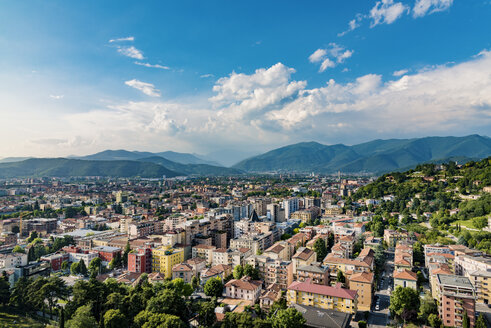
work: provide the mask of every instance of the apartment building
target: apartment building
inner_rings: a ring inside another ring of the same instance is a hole
[[[399,241],[400,242],[408,242],[412,239],[407,231],[400,231],[388,229],[384,229],[384,240],[389,248],[393,249]]]
[[[240,279],[233,279],[225,284],[225,297],[236,299],[239,299],[251,301],[253,304],[257,302],[261,294],[262,286],[262,281],[258,281],[252,280],[248,277],[244,277]]]
[[[442,321],[445,326],[456,327],[462,327],[464,312],[467,312],[470,322],[470,326],[473,327],[476,319],[475,310],[475,301],[476,297],[474,288],[470,280],[466,277],[451,275],[444,275],[438,274],[437,277],[439,314]]]
[[[132,251],[128,255],[128,272],[145,273],[152,273],[152,251],[150,247],[143,247]]]
[[[275,259],[279,259],[287,261],[290,261],[292,257],[293,249],[293,248],[288,242],[284,241],[279,241],[281,242],[277,242],[263,252],[263,254],[271,258]]]
[[[397,288],[398,286],[403,287],[409,287],[414,289],[417,290],[417,274],[407,269],[403,269],[400,271],[394,271],[393,275],[394,281],[394,288]]]
[[[343,288],[338,284],[334,287],[314,284],[309,280],[303,281],[305,282],[295,281],[289,286],[287,292],[287,299],[288,305],[298,304],[317,308],[334,310],[347,313],[355,314],[357,311],[358,296],[357,291]]]
[[[293,280],[293,265],[292,261],[285,261],[278,259],[274,259],[269,257],[265,255],[252,255],[245,259],[246,263],[251,265],[257,269],[258,269],[260,275],[264,281],[266,285],[272,284],[276,284],[281,286],[281,288],[286,289]]]
[[[357,291],[358,299],[358,311],[370,311],[373,297],[374,273],[370,272],[361,272],[350,275],[347,284],[349,289]]]
[[[297,273],[297,268],[303,266],[307,266],[317,261],[317,253],[314,251],[308,248],[304,247],[300,247],[297,251],[293,256],[292,258],[293,266],[293,273],[295,277]]]
[[[311,263],[313,264],[297,267],[297,281],[301,281],[301,282],[305,281],[309,278],[312,283],[322,285],[329,285],[329,271],[326,267],[322,267],[318,262]]]
[[[274,242],[274,236],[272,232],[266,233],[253,233],[242,235],[241,237],[234,239],[230,240],[230,248],[233,249],[248,248],[252,250],[253,254],[260,252],[262,252],[266,249],[270,247]]]
[[[205,260],[207,264],[207,265],[211,265],[213,261],[213,253],[216,249],[216,247],[202,244],[201,245],[197,245],[192,247],[192,258],[201,258]]]
[[[212,265],[217,265],[221,264],[226,265],[230,265],[234,267],[238,265],[243,265],[245,262],[245,258],[253,254],[250,249],[244,248],[237,250],[227,249],[223,248],[220,248],[213,250],[212,255],[213,259],[212,260]]]
[[[188,264],[184,263],[180,263],[173,266],[172,271],[172,279],[176,279],[178,278],[182,279],[186,283],[191,283],[193,275],[193,268]]]
[[[152,250],[152,271],[162,273],[167,278],[172,278],[172,269],[175,265],[184,262],[184,250],[180,249],[175,249],[168,247],[163,247]]]
[[[21,253],[11,253],[9,254],[0,254],[0,269],[6,269],[13,268],[21,266],[24,266],[28,264],[28,258],[27,254]]]

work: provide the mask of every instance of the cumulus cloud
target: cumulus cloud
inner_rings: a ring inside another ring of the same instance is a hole
[[[398,77],[406,74],[407,72],[408,74],[408,70],[406,69],[400,69],[402,70],[398,70],[393,72],[393,76]]]
[[[234,73],[217,80],[213,88],[214,96],[208,99],[202,98],[171,103],[155,98],[150,101],[117,103],[83,112],[69,111],[43,121],[44,113],[33,124],[47,126],[41,134],[31,132],[24,140],[33,140],[24,148],[34,152],[41,150],[72,153],[75,146],[78,153],[110,148],[157,149],[169,148],[186,151],[203,151],[223,147],[273,147],[303,140],[311,140],[345,142],[365,140],[372,138],[474,133],[481,131],[489,135],[491,123],[491,52],[484,51],[465,62],[430,67],[425,70],[383,79],[380,74],[366,74],[344,84],[331,79],[319,87],[308,87],[306,82],[294,80],[295,69],[280,63],[248,73]],[[3,130],[24,117],[13,120],[11,112],[0,113],[0,122]],[[8,143],[1,151],[15,152]]]
[[[453,0],[417,0],[413,8],[413,17],[417,18],[422,17],[428,14],[432,14],[438,12],[444,11],[450,8],[453,4]]]
[[[340,46],[335,43],[330,43],[326,49],[319,48],[313,53],[309,57],[309,61],[313,63],[321,62],[319,72],[324,72],[328,68],[332,68],[343,62],[349,58],[353,55],[354,51],[345,49],[344,47]]]
[[[128,36],[130,37],[126,37],[111,39],[110,38],[109,43],[120,42],[130,42],[134,41],[134,37],[132,36]]]
[[[156,89],[154,85],[150,83],[143,82],[135,79],[127,81],[126,80],[125,84],[140,91],[149,96],[154,97],[160,97],[160,90]]]
[[[140,60],[144,59],[143,52],[133,46],[128,46],[130,47],[118,47],[117,51],[121,54],[128,57]]]
[[[151,68],[157,68],[167,70],[171,69],[170,68],[170,67],[157,64],[153,64],[141,62],[135,61],[134,63],[137,65],[146,67]]]
[[[400,2],[394,2],[394,0],[382,0],[376,2],[375,6],[370,10],[369,16],[372,21],[370,25],[372,27],[381,24],[391,24],[403,15],[409,11],[409,7]]]

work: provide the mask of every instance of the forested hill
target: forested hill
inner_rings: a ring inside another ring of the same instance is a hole
[[[457,165],[453,163],[441,165],[430,164],[420,165],[414,169],[404,172],[396,172],[383,175],[374,182],[362,187],[347,199],[348,204],[358,205],[358,210],[371,210],[375,216],[368,228],[380,236],[385,228],[401,228],[421,234],[420,241],[424,243],[439,242],[445,244],[456,242],[485,251],[491,254],[491,233],[486,230],[488,223],[488,218],[491,214],[491,194],[489,189],[491,185],[491,156],[480,161]],[[378,200],[377,204],[367,206],[362,201],[368,199]],[[389,196],[393,196],[392,200],[388,197],[384,200],[384,196]]]

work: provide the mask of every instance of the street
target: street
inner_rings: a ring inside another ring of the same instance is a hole
[[[375,292],[375,299],[372,306],[372,310],[367,321],[368,327],[381,327],[379,328],[386,327],[389,321],[388,315],[390,302],[390,296],[389,287],[392,281],[393,263],[394,253],[387,253],[387,260],[384,267],[385,275],[381,274],[380,290]],[[375,306],[377,297],[379,300],[379,310],[375,310]]]

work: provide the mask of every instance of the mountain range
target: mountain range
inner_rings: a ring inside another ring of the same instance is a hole
[[[248,173],[291,172],[305,173],[310,172],[329,174],[340,171],[346,173],[368,173],[377,174],[390,171],[410,169],[420,163],[457,161],[465,162],[491,156],[491,138],[477,135],[471,135],[463,137],[431,137],[408,139],[375,140],[351,146],[341,144],[327,145],[315,142],[303,142],[275,149],[260,155],[248,158],[230,167],[224,167],[211,160],[202,158],[196,155],[169,151],[156,153],[120,150],[107,150],[92,155],[64,158],[7,158],[0,161],[0,178],[29,177],[105,176],[112,177],[138,177],[149,178],[187,176],[227,176]]]
[[[452,160],[462,162],[483,158],[491,155],[491,138],[477,135],[471,135],[463,137],[431,137],[408,139],[375,140],[368,142],[351,146],[341,144],[331,145],[325,145],[315,142],[304,142],[276,149],[268,152],[242,161],[232,167],[248,172],[302,172],[333,173],[339,171],[349,173],[378,173],[411,168],[420,163]]]

